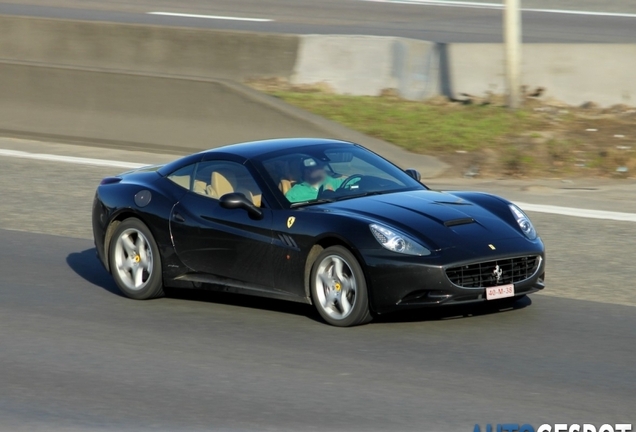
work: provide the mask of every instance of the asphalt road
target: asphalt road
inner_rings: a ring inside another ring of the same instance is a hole
[[[1,371],[0,430],[167,430],[472,431],[474,423],[526,422],[538,425],[547,422],[631,423],[635,420],[634,405],[636,315],[632,307],[536,296],[516,310],[496,313],[472,310],[477,316],[461,317],[458,309],[443,315],[421,313],[392,317],[364,327],[342,330],[323,325],[309,306],[254,299],[198,293],[145,302],[119,297],[110,278],[96,261],[90,241],[0,230],[0,317]]]
[[[501,11],[474,7],[454,7],[355,0],[181,0],[139,0],[106,2],[94,0],[14,0],[0,2],[0,14],[119,22],[266,32],[309,34],[363,34],[407,37],[447,43],[454,42],[501,42]],[[600,0],[524,0],[523,7],[530,9],[560,9],[587,12],[606,12],[631,14],[635,16],[603,16],[525,11],[523,15],[524,38],[526,42],[565,42],[632,43],[636,41],[636,3],[626,0],[607,2]],[[150,15],[147,13],[156,11],[244,18],[257,18],[274,20],[270,22],[259,22]]]
[[[89,208],[96,181],[119,169],[0,157],[0,430],[14,431],[61,430],[189,430],[471,431],[476,423],[636,423],[636,370],[632,367],[636,349],[636,297],[632,288],[636,270],[632,264],[636,245],[630,241],[635,224],[541,214],[531,214],[548,248],[548,289],[508,311],[474,308],[389,315],[369,325],[348,330],[325,326],[310,306],[245,297],[193,291],[170,292],[168,298],[144,302],[121,298],[111,279],[97,261],[90,236]],[[83,149],[57,145],[51,151],[106,158],[150,162],[167,157],[102,149]],[[593,195],[578,204],[594,206]],[[517,191],[527,202],[534,198]]]

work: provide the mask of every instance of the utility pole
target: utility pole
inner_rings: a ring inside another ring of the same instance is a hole
[[[504,17],[504,33],[506,70],[507,100],[509,108],[516,109],[520,107],[522,102],[521,97],[521,57],[522,41],[520,0],[504,0],[505,4]]]

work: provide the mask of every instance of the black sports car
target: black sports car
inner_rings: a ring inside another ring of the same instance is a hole
[[[144,168],[104,179],[97,189],[93,210],[94,239],[99,257],[125,295],[139,300],[162,296],[164,287],[191,288],[203,287],[314,304],[325,321],[336,326],[352,326],[370,321],[373,315],[406,308],[436,306],[515,298],[544,288],[544,247],[524,211],[505,199],[481,192],[435,192],[420,183],[418,171],[401,169],[359,145],[327,139],[280,139],[231,145],[187,156],[165,165]]]

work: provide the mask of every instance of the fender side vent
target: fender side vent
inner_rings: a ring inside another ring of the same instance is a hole
[[[292,237],[286,234],[280,233],[279,232],[279,237],[283,244],[289,247],[294,248],[298,248],[297,244],[296,243]]]

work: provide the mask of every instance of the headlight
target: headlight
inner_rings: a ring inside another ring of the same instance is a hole
[[[409,255],[423,256],[430,255],[430,251],[409,237],[397,231],[378,224],[371,224],[369,227],[376,240],[385,248],[391,251]]]
[[[517,206],[513,204],[510,204],[509,207],[512,213],[520,228],[524,234],[528,239],[533,240],[537,238],[537,234],[535,229],[529,219],[521,209]]]

